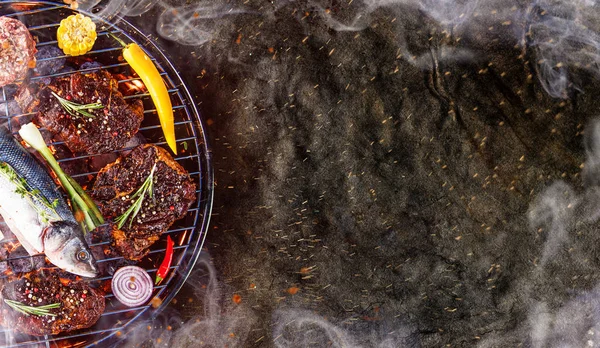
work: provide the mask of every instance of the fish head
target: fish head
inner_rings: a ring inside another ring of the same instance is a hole
[[[48,259],[56,266],[68,272],[85,277],[92,278],[98,276],[98,271],[95,259],[83,235],[81,227],[76,223],[68,221],[57,221],[50,223],[44,234],[44,251]]]

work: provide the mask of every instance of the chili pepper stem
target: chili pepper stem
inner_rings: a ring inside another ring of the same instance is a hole
[[[126,46],[127,48],[127,45],[123,40],[119,38],[111,32],[108,32],[109,36],[110,36],[114,39],[125,48]]]

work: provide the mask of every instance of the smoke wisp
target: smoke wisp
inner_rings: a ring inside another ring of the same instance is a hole
[[[341,11],[333,11],[317,2],[309,2],[308,7],[316,11],[328,27],[339,32],[362,31],[370,25],[374,12],[380,9],[399,14],[408,11],[432,20],[439,28],[457,36],[466,33],[471,36],[488,35],[488,28],[495,25],[500,27],[509,23],[514,24],[512,31],[502,31],[501,35],[512,35],[513,42],[524,44],[531,48],[537,77],[542,88],[553,98],[567,98],[572,91],[581,91],[582,74],[600,75],[600,61],[599,8],[594,1],[586,0],[538,0],[526,3],[500,1],[460,0],[363,0],[353,2]],[[156,7],[160,8],[156,29],[161,37],[188,46],[200,46],[212,40],[221,38],[224,33],[232,34],[235,29],[233,25],[240,14],[267,15],[226,3],[208,3],[203,1],[191,4],[180,1],[142,0],[112,0],[104,3],[99,0],[79,0],[79,8],[89,11],[100,5],[104,5],[98,15],[111,21],[116,15],[129,16],[139,16]],[[399,40],[403,41],[402,37],[407,30],[402,23],[398,23]],[[403,57],[414,64],[409,49]],[[407,46],[400,41],[400,46]],[[458,51],[466,49],[453,48]]]
[[[435,21],[438,27],[453,33],[457,36],[466,32],[469,36],[488,35],[489,28],[514,24],[512,32],[503,31],[502,35],[510,34],[515,43],[522,42],[532,49],[534,64],[539,82],[545,91],[554,98],[567,98],[571,91],[581,91],[581,74],[590,74],[600,77],[600,36],[598,32],[599,8],[595,1],[583,0],[539,0],[528,3],[513,3],[502,1],[455,0],[364,0],[354,7],[355,14],[348,16],[343,19],[322,7],[315,6],[327,25],[337,31],[361,31],[368,27],[373,13],[378,9],[383,8],[399,13],[409,10],[418,10],[420,14]],[[406,29],[399,23],[400,38]],[[405,55],[408,60],[411,55]]]
[[[253,312],[242,303],[236,304],[229,298],[225,298],[222,284],[217,278],[217,272],[210,260],[208,253],[203,252],[198,261],[192,274],[186,283],[186,287],[193,289],[193,305],[198,307],[198,314],[183,323],[179,312],[169,308],[154,321],[138,323],[132,331],[120,342],[120,346],[127,347],[141,345],[156,347],[164,347],[165,345],[173,347],[229,347],[243,346],[247,336],[257,319]]]
[[[216,37],[220,28],[228,25],[228,19],[237,14],[246,12],[231,7],[210,4],[212,5],[190,5],[166,10],[160,15],[157,25],[157,31],[163,38],[177,42],[183,45],[194,46],[200,45]]]
[[[598,8],[594,2],[585,0],[567,1],[555,1],[541,0],[532,4],[529,14],[531,23],[529,29],[530,45],[536,50],[538,57],[537,65],[540,82],[549,95],[558,98],[567,98],[570,89],[580,90],[580,87],[572,81],[578,78],[576,71],[579,69],[600,77],[600,36],[598,32]]]
[[[582,236],[582,226],[586,224],[596,224],[600,216],[600,193],[598,182],[600,155],[597,146],[600,136],[600,120],[595,120],[587,127],[585,171],[583,173],[583,192],[578,192],[569,184],[563,181],[557,181],[540,193],[530,206],[529,213],[530,232],[535,234],[536,247],[538,251],[531,254],[533,267],[527,276],[515,280],[513,285],[519,293],[520,301],[527,309],[527,321],[512,332],[489,336],[480,343],[479,347],[491,347],[510,342],[511,337],[528,336],[528,344],[533,347],[596,347],[600,345],[596,337],[599,333],[600,285],[596,279],[584,275],[597,267],[594,261],[597,257],[597,251],[593,244],[598,238],[592,235]],[[541,255],[539,259],[532,255]]]
[[[117,15],[134,17],[143,15],[156,7],[160,9],[156,26],[157,33],[165,39],[187,46],[196,46],[201,45],[210,40],[217,38],[220,30],[231,26],[231,21],[235,15],[252,12],[235,8],[230,5],[202,2],[194,4],[189,4],[184,1],[138,0],[112,0],[105,2],[98,0],[81,0],[77,3],[79,9],[91,12],[96,8],[101,8],[96,14],[106,20],[114,22]]]
[[[388,321],[384,320],[379,324],[366,325],[346,323],[345,328],[343,323],[337,325],[318,315],[309,311],[298,309],[278,309],[273,316],[273,322],[274,326],[273,339],[275,346],[280,348],[295,347],[312,347],[359,348],[376,348],[413,347],[418,346],[418,339],[414,330],[407,326],[399,324],[387,325]]]

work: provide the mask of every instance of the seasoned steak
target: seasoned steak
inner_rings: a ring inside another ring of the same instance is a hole
[[[118,90],[117,82],[109,72],[103,70],[87,74],[75,73],[66,77],[54,78],[48,86],[30,86],[20,89],[17,93],[16,99],[24,113],[37,111],[36,121],[39,125],[47,128],[51,133],[60,137],[72,152],[92,154],[105,153],[122,148],[138,131],[143,118],[143,104],[141,100],[137,99],[126,101]],[[52,92],[68,101],[81,105],[100,103],[104,108],[83,110],[93,116],[89,117],[78,112],[68,112]]]
[[[90,327],[96,323],[105,309],[105,298],[102,292],[89,286],[86,282],[69,280],[61,277],[61,272],[45,270],[26,274],[23,278],[5,284],[0,292],[0,325],[34,336],[53,335]],[[26,306],[37,307],[60,303],[60,307],[47,310],[55,316],[47,315],[27,315],[19,312],[7,304],[4,300],[16,301]]]
[[[15,19],[7,17],[0,17],[0,88],[17,80],[24,78],[29,68],[35,67],[35,56],[36,50],[34,41],[26,26],[21,22]]]
[[[121,157],[101,170],[98,175],[92,191],[92,196],[99,204],[101,211],[104,216],[113,220],[125,213],[137,200],[132,197],[149,176],[155,163],[153,191],[153,198],[146,194],[141,207],[137,215],[131,214],[120,229],[116,223],[112,223],[112,234],[117,251],[124,257],[131,260],[139,260],[148,253],[148,248],[172,225],[174,221],[183,217],[196,198],[196,187],[189,175],[163,148],[152,145],[140,145],[125,157]]]

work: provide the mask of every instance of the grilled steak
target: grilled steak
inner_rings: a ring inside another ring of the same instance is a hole
[[[0,88],[17,80],[24,78],[29,68],[35,67],[35,52],[36,54],[35,42],[25,25],[18,20],[7,17],[0,17]]]
[[[85,282],[77,281],[71,281],[65,278],[61,278],[61,273],[54,271],[43,270],[45,271],[30,273],[19,279],[5,284],[0,293],[0,324],[26,334],[37,336],[52,335],[89,327],[95,324],[105,310],[105,295],[98,290],[91,287]],[[56,316],[46,315],[26,315],[9,306],[4,300],[12,300],[27,306],[36,307],[60,303],[60,307],[47,310]]]
[[[132,197],[137,190],[141,187],[150,174],[155,163],[156,167],[154,173],[153,195],[151,199],[146,193],[141,208],[137,215],[131,214],[120,229],[113,222],[112,231],[114,245],[119,253],[126,258],[132,260],[138,260],[147,254],[149,247],[158,240],[160,235],[170,227],[174,221],[184,216],[189,208],[196,198],[195,185],[189,175],[169,154],[165,149],[152,145],[140,145],[125,157],[121,157],[101,170],[98,175],[92,191],[92,195],[98,203],[103,215],[108,218],[114,219],[125,213],[137,200]]]
[[[118,84],[111,74],[104,70],[100,70],[89,74],[75,73],[66,77],[54,78],[48,86],[33,85],[22,88],[17,92],[16,100],[24,112],[32,112],[37,110],[36,123],[47,128],[53,135],[59,135],[72,152],[93,154],[110,152],[122,148],[138,131],[143,118],[143,105],[141,100],[136,99],[128,103],[117,89]],[[104,107],[100,109],[93,109],[83,110],[94,116],[89,117],[78,112],[68,112],[52,92],[69,101],[82,105],[101,103]]]

